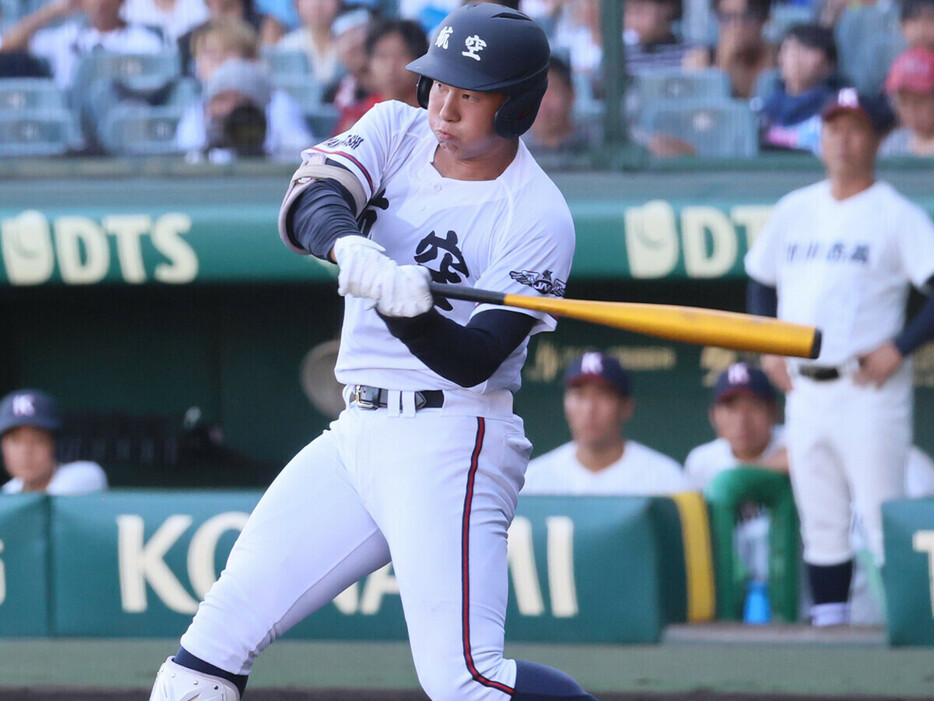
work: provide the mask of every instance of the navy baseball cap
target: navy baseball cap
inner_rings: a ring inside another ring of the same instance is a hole
[[[822,121],[826,122],[845,112],[855,113],[863,117],[877,135],[884,135],[894,126],[895,116],[883,98],[874,98],[859,94],[855,88],[845,87],[836,92],[824,105],[821,111]]]
[[[776,401],[776,393],[774,388],[764,372],[743,362],[739,362],[732,365],[720,375],[714,387],[714,403],[718,404],[729,400],[734,397],[743,395],[755,397],[770,402]]]
[[[22,426],[30,426],[54,432],[60,429],[62,424],[61,413],[57,402],[54,397],[40,390],[28,389],[22,389],[7,394],[0,402],[0,436],[12,429]]]
[[[622,397],[630,397],[632,383],[629,374],[622,367],[617,360],[601,352],[595,351],[586,352],[569,363],[564,376],[564,387],[576,386],[589,382],[601,382],[614,388]]]

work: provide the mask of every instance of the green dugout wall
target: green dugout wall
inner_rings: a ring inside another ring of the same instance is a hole
[[[260,496],[260,491],[114,491],[81,497],[7,496],[0,503],[0,636],[153,637],[180,635],[224,565],[231,547]],[[591,642],[657,642],[665,625],[674,621],[709,620],[714,612],[709,540],[697,537],[707,529],[701,496],[687,493],[676,498],[588,498],[524,497],[510,531],[509,565],[510,597],[508,614],[510,639]],[[398,587],[389,565],[369,575],[289,632],[292,638],[405,639],[405,629]]]
[[[250,471],[219,468],[212,473],[141,468],[130,459],[105,465],[116,485],[264,484],[283,462],[326,426],[335,391],[326,371],[339,332],[341,309],[331,266],[290,253],[277,238],[275,217],[291,168],[258,164],[205,172],[167,166],[151,171],[119,164],[97,166],[79,163],[68,167],[67,177],[28,177],[32,172],[0,171],[0,392],[19,386],[40,386],[58,395],[69,410],[164,417],[168,426],[180,428],[185,410],[197,406],[204,420],[222,427],[226,448],[253,462]],[[575,218],[579,242],[567,295],[576,297],[663,302],[742,310],[745,284],[741,260],[779,196],[822,177],[812,164],[778,171],[595,173],[555,174]],[[591,345],[607,349],[634,372],[637,409],[629,434],[682,460],[692,446],[712,438],[706,415],[710,381],[736,356],[730,352],[667,342],[565,319],[555,333],[534,338],[517,403],[538,454],[568,439],[561,409],[560,375],[568,358]],[[934,349],[926,347],[916,355],[916,441],[934,451],[931,430]],[[929,212],[934,213],[929,171],[914,170],[882,175]]]

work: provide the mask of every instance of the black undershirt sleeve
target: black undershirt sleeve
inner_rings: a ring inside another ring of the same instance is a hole
[[[777,316],[778,301],[776,288],[764,284],[750,278],[747,288],[747,312],[755,315],[773,317]]]
[[[336,180],[322,179],[313,182],[303,191],[292,205],[287,215],[286,230],[292,243],[319,258],[328,260],[328,254],[338,238],[347,235],[360,235],[361,233],[354,216],[354,203],[350,192]]]
[[[934,338],[934,294],[931,294],[917,314],[894,340],[895,345],[903,356],[907,356],[924,343]],[[934,275],[927,282],[928,289],[934,290]]]
[[[394,337],[400,339],[416,357],[437,374],[463,387],[471,387],[486,381],[516,348],[531,331],[536,320],[527,314],[505,310],[493,309],[476,314],[465,327],[441,315],[435,308],[426,313],[412,318],[381,316]]]

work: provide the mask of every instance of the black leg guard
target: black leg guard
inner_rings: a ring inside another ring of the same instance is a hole
[[[525,661],[516,661],[517,672],[512,701],[598,701],[595,697],[589,694],[570,676],[558,670],[536,663]]]
[[[208,663],[193,655],[182,647],[180,647],[174,658],[174,662],[179,665],[195,671],[226,679],[235,685],[239,691],[241,698],[244,694],[248,679],[248,675],[239,675],[228,672]]]
[[[808,564],[807,570],[813,596],[814,603],[818,605],[827,603],[848,602],[853,570],[853,560],[849,560],[837,565],[823,566]]]

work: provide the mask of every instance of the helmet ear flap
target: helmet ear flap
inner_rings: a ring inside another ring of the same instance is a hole
[[[494,117],[494,129],[498,135],[507,138],[515,138],[523,134],[530,129],[536,117],[547,87],[547,77],[544,77],[529,88],[522,92],[508,96],[497,111]]]
[[[419,76],[416,88],[416,96],[418,104],[423,108],[428,109],[429,94],[433,81],[434,80],[425,76]]]

